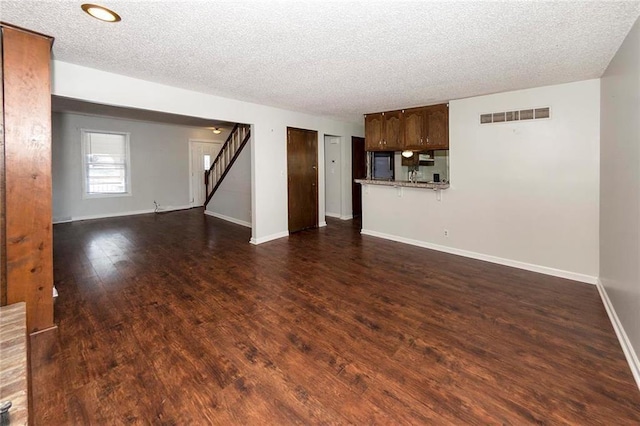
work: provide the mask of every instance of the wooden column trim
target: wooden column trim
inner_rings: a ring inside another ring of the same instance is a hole
[[[52,207],[51,180],[51,119],[50,56],[52,38],[2,24],[4,100],[4,155],[5,211],[6,296],[8,304],[23,301],[27,303],[27,328],[30,333],[53,327],[53,268],[51,211]]]

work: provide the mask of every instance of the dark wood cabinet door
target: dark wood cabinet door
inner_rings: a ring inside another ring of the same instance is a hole
[[[365,143],[367,151],[379,151],[384,150],[383,141],[384,143],[384,117],[382,113],[376,113],[374,114],[367,114],[365,117]]]
[[[398,111],[384,112],[384,133],[383,146],[385,151],[397,151],[403,149],[402,134],[401,127],[402,113],[399,109]]]
[[[424,125],[425,113],[425,108],[414,108],[410,109],[404,110],[403,119],[404,144],[403,149],[409,149],[422,150],[425,146],[426,130]]]
[[[446,104],[442,104],[427,108],[426,117],[427,136],[426,145],[426,149],[430,150],[439,149],[449,149],[448,130],[448,108]]]
[[[288,128],[287,145],[288,189],[288,209],[289,231],[296,232],[305,229],[318,227],[318,185],[317,162],[318,155],[317,140],[317,132],[313,131],[293,128]]]

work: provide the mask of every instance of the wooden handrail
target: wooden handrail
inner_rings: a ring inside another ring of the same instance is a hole
[[[231,132],[208,170],[204,171],[205,194],[206,200],[203,206],[206,206],[219,186],[240,153],[244,147],[250,136],[250,126],[237,123]],[[234,136],[240,137],[240,129],[247,129],[244,137],[233,153],[228,153],[234,143]],[[212,172],[214,172],[214,177],[211,181],[213,188],[209,192],[209,182]],[[221,165],[225,159],[224,170],[221,171]]]
[[[209,173],[213,170],[214,166],[219,160],[225,149],[228,145],[232,139],[233,136],[236,130],[239,128],[240,124],[236,123],[219,152],[214,160],[211,164],[209,170],[205,171],[205,179],[207,179],[209,175]]]

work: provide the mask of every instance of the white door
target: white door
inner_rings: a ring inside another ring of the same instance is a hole
[[[207,171],[215,159],[222,146],[221,142],[210,142],[190,141],[190,153],[191,189],[191,206],[202,206],[206,198],[205,192],[204,175],[206,169]]]

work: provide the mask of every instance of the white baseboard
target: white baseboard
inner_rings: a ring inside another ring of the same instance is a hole
[[[229,222],[251,228],[252,226],[250,222],[245,221],[218,213],[206,210],[205,209],[204,213],[209,216],[215,217]]]
[[[70,217],[65,217],[63,218],[53,218],[52,220],[52,224],[55,224],[70,223],[72,222],[72,218]]]
[[[70,218],[65,217],[65,218],[54,219],[54,224],[88,220],[108,218],[128,216],[153,213],[156,211],[153,209],[144,209],[146,210],[124,211],[125,212],[108,213],[80,216],[73,216]],[[191,207],[189,204],[184,206],[168,206],[158,211],[158,213],[162,213],[181,210],[190,209]]]
[[[597,282],[597,277],[533,264],[470,251],[439,245],[418,240],[411,239],[364,229],[362,229],[361,234],[373,236],[407,244],[444,252],[494,263],[558,277],[582,282],[595,285]]]
[[[319,223],[318,227],[326,227],[327,225],[326,221],[323,221]]]
[[[288,231],[285,231],[277,233],[258,238],[257,239],[252,237],[250,241],[251,244],[258,245],[266,242],[285,237],[286,237],[290,236]]]
[[[325,212],[325,216],[336,218],[343,220],[348,220],[353,219],[353,216],[351,215],[343,215],[336,213]]]
[[[598,279],[596,285],[604,306],[617,336],[638,388],[640,389],[640,362],[636,353],[629,339],[610,299],[600,279]]]
[[[154,209],[144,209],[146,210],[141,210],[121,212],[115,213],[99,214],[82,216],[73,216],[71,219],[72,222],[79,221],[98,219],[126,216],[154,213]]]

